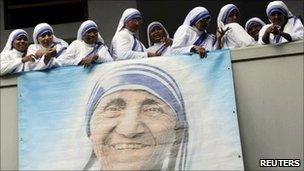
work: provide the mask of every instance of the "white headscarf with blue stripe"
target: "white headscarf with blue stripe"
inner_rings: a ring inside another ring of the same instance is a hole
[[[157,26],[158,26],[164,29],[165,33],[167,38],[170,38],[169,35],[168,31],[166,29],[160,22],[156,21],[153,22],[152,22],[148,25],[147,30],[147,36],[149,47],[153,45],[153,42],[151,42],[150,33],[153,28]]]
[[[130,21],[131,19],[138,18],[142,18],[142,16],[140,12],[136,9],[132,8],[127,8],[129,9],[126,9],[123,13],[121,17],[115,33],[116,34],[123,28],[124,28],[126,22]]]
[[[97,25],[94,21],[90,20],[86,20],[88,21],[83,22],[79,28],[77,34],[77,40],[83,40],[83,37],[86,32],[92,29],[94,29],[98,30],[98,26]],[[98,42],[100,42],[104,44],[104,40],[102,38],[99,32],[98,33]]]
[[[183,25],[193,26],[195,24],[199,21],[211,16],[209,12],[206,8],[202,7],[196,7],[192,9],[187,15],[183,23]]]
[[[281,13],[287,18],[293,17],[293,15],[288,8],[284,2],[280,1],[274,1],[270,3],[269,3],[266,9],[266,13],[269,19],[271,14],[271,13],[275,12],[279,12]],[[270,19],[269,20],[270,22]]]
[[[38,37],[45,33],[49,32],[53,34],[53,42],[56,44],[60,44],[64,46],[68,46],[68,43],[61,39],[57,38],[54,34],[53,28],[48,24],[46,23],[41,23],[35,26],[37,27],[34,28],[33,35],[33,40],[35,44],[39,44],[38,39]]]
[[[22,29],[17,29],[13,31],[12,31],[9,36],[5,46],[3,50],[2,51],[2,52],[10,50],[13,48],[13,44],[12,46],[14,39],[15,41],[18,37],[22,36],[26,36],[29,39],[28,35],[26,31]]]
[[[179,127],[181,132],[180,136],[178,136],[180,144],[180,149],[176,161],[170,161],[172,162],[176,162],[175,167],[179,170],[184,170],[185,166],[186,159],[187,153],[188,131],[188,123],[186,118],[185,109],[183,98],[180,91],[178,86],[174,79],[165,71],[157,67],[145,64],[137,63],[132,64],[126,63],[128,64],[123,65],[118,68],[109,71],[108,74],[102,76],[95,85],[92,91],[87,104],[86,114],[86,120],[87,126],[86,130],[88,137],[91,134],[90,129],[90,120],[95,109],[98,105],[101,99],[107,95],[121,90],[144,90],[150,93],[159,98],[172,108],[175,113],[177,119],[179,123]]]
[[[245,30],[248,32],[249,28],[253,25],[255,24],[260,25],[261,25],[262,28],[265,24],[266,26],[265,22],[263,22],[260,18],[256,17],[254,17],[250,19],[246,22],[245,26]]]
[[[238,8],[233,4],[228,4],[224,6],[223,6],[220,11],[217,19],[217,24],[219,28],[223,28],[227,23],[228,17],[233,10],[237,10],[239,12]]]

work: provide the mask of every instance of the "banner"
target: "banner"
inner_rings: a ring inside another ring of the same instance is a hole
[[[173,56],[112,62],[94,66],[88,69],[78,66],[63,67],[45,71],[38,71],[26,73],[20,76],[18,80],[19,104],[19,170],[175,170],[243,170],[243,159],[240,140],[229,50],[208,52],[208,57],[203,59],[196,55]]]

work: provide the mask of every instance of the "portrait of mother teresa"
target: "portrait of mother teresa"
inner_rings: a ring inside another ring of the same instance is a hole
[[[185,112],[183,97],[177,84],[173,78],[165,71],[157,67],[145,64],[136,63],[131,64],[129,63],[109,71],[106,75],[102,75],[95,85],[91,93],[87,104],[86,113],[86,133],[92,144],[93,148],[92,155],[83,170],[90,170],[92,169],[105,170],[184,170],[185,166],[187,150],[188,130],[188,125]]]

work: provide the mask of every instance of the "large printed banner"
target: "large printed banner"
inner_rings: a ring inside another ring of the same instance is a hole
[[[27,73],[20,76],[18,81],[19,95],[19,170],[151,170],[243,170],[243,159],[239,134],[230,57],[228,50],[209,52],[206,59],[200,59],[198,55],[160,57],[149,59],[129,60],[96,65],[89,69],[78,66],[57,68],[46,71],[39,71]]]

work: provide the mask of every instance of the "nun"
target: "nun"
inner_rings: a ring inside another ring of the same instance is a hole
[[[216,33],[216,49],[228,48],[228,49],[244,47],[253,45],[256,43],[255,42],[254,38],[249,35],[245,30],[238,22],[240,13],[238,8],[233,4],[228,4],[224,6],[223,6],[220,11],[217,20],[217,25],[218,27]]]
[[[147,36],[149,47],[147,50],[149,52],[155,53],[159,55],[160,56],[169,56],[170,54],[171,46],[173,41],[170,38],[167,30],[166,29],[160,22],[155,21],[151,23],[150,23],[147,28]]]
[[[55,58],[56,58],[61,55],[66,51],[68,44],[68,43],[61,39],[57,38],[54,34],[53,28],[48,24],[46,23],[40,23],[34,28],[33,37],[34,44],[31,44],[28,49],[27,55],[34,55],[35,59],[36,59],[35,62],[30,63],[30,69],[34,70],[38,70],[50,68],[54,66],[55,66]]]
[[[303,24],[300,19],[300,18],[293,15],[284,2],[280,1],[273,1],[268,4],[266,11],[268,18],[271,23],[266,25],[260,30],[258,43],[261,44],[279,44],[285,42],[289,42],[299,40],[304,38],[304,31]]]
[[[213,50],[213,46],[215,41],[215,37],[214,35],[207,32],[207,28],[211,20],[211,16],[209,12],[206,8],[202,7],[196,7],[190,11],[186,17],[183,23],[177,30],[174,35],[171,53],[176,55],[181,54],[186,54],[197,53],[202,57],[206,57],[207,53],[205,52]]]
[[[153,53],[147,51],[144,45],[137,39],[135,35],[139,28],[142,22],[142,16],[140,12],[136,9],[132,8],[127,8],[123,13],[120,20],[114,36],[112,40],[110,51],[112,56],[114,60],[140,59],[150,57],[157,56],[157,54]]]
[[[77,33],[77,40],[75,40],[70,44],[65,53],[57,58],[58,65],[62,66],[73,65],[83,65],[85,68],[90,66],[95,63],[102,63],[109,62],[113,61],[113,60],[109,52],[107,47],[104,43],[104,41],[101,36],[99,32],[97,24],[93,21],[92,20],[88,20],[84,22],[80,25],[80,26]]]
[[[253,37],[256,42],[257,43],[258,43],[259,33],[259,32],[264,25],[266,25],[261,19],[257,17],[254,17],[250,19],[246,22],[245,27],[245,29],[248,34]]]
[[[27,32],[21,29],[18,29],[11,32],[4,48],[1,53],[0,62],[1,71],[0,76],[5,75],[9,73],[17,73],[26,71],[30,71],[26,64],[29,62],[31,62],[35,61],[35,59],[33,55],[26,55],[29,43],[28,42],[28,36]]]
[[[165,71],[157,67],[140,63],[126,63],[113,70],[105,71],[107,74],[101,76],[93,88],[89,97],[85,114],[86,128],[86,133],[92,144],[91,156],[83,170],[185,170],[185,166],[188,140],[188,124],[185,112],[185,106],[181,92],[174,78]]]

